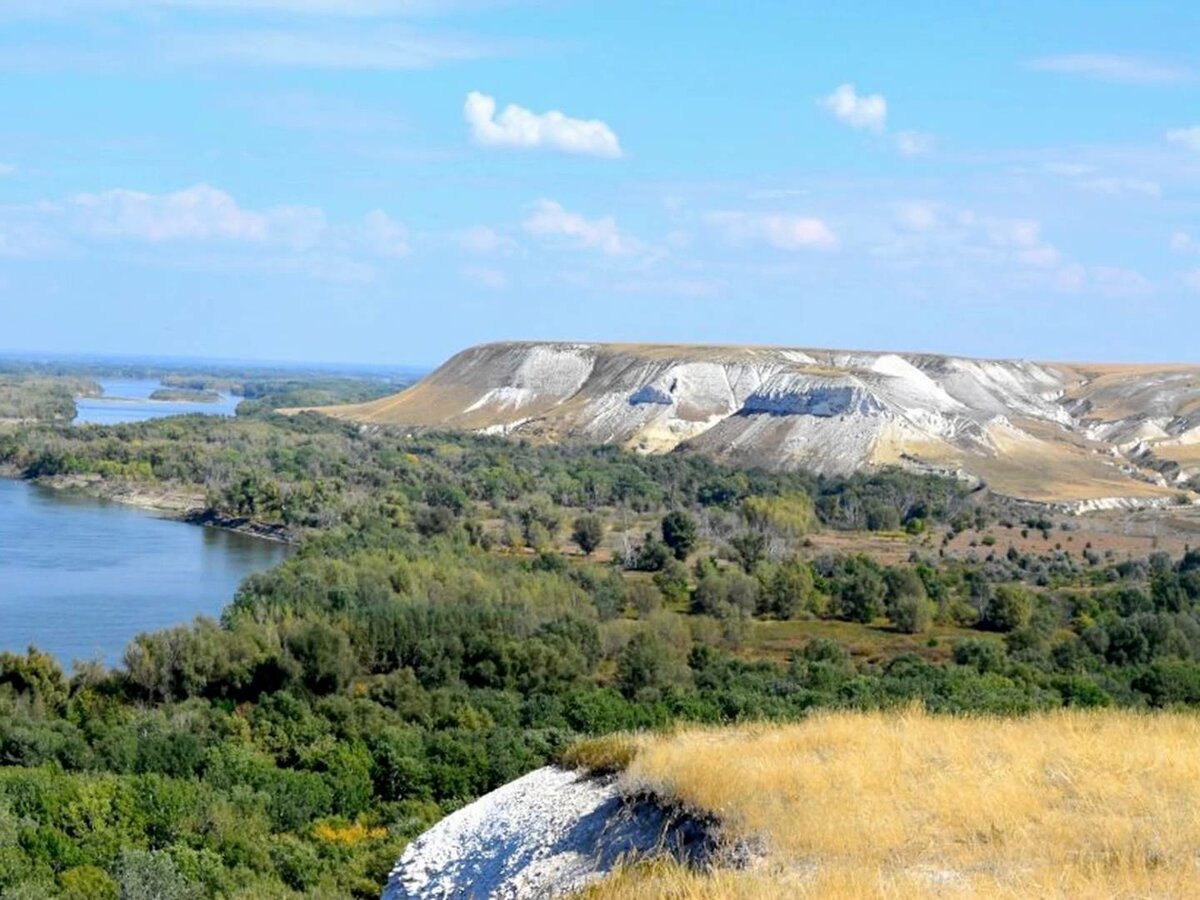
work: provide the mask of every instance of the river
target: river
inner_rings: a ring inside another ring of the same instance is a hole
[[[141,421],[152,418],[193,413],[233,416],[240,398],[223,392],[219,401],[211,403],[198,402],[149,400],[150,394],[163,386],[158,380],[138,379],[101,379],[97,380],[103,390],[102,396],[76,398],[77,415],[74,422],[78,424],[93,424],[108,425]]]
[[[29,483],[0,479],[0,650],[23,651],[30,643],[54,654],[67,669],[73,659],[101,659],[110,664],[118,664],[127,642],[139,632],[187,622],[199,614],[216,615],[231,598],[243,577],[281,562],[289,548],[258,538],[158,517],[136,508],[44,488]]]

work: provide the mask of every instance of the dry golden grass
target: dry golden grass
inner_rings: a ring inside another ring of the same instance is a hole
[[[797,725],[736,730],[694,730],[638,740],[638,750],[622,776],[630,790],[648,790],[717,816],[734,836],[757,839],[765,848],[765,858],[745,871],[719,870],[703,874],[664,861],[630,868],[590,890],[591,900],[656,896],[681,897],[1195,897],[1200,895],[1200,717],[1183,714],[1091,713],[1065,712],[1014,719],[936,717],[916,711],[900,714],[823,714]]]

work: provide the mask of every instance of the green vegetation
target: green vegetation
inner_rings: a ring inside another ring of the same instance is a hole
[[[96,395],[100,393],[100,386],[87,378],[14,375],[0,375],[0,423],[6,420],[25,421],[71,421],[76,415],[74,397],[84,395]]]
[[[220,393],[214,390],[175,388],[158,388],[149,395],[149,400],[179,402],[206,403],[215,403],[220,401],[221,397]]]
[[[38,651],[0,655],[0,892],[5,896],[374,897],[406,840],[457,806],[553,758],[577,738],[672,724],[799,719],[815,708],[889,709],[921,702],[932,711],[1015,713],[1066,706],[1165,706],[1200,703],[1200,553],[1110,562],[1058,550],[1036,558],[999,544],[980,560],[941,557],[936,536],[993,520],[995,513],[956,482],[893,471],[844,479],[739,471],[691,455],[637,456],[610,448],[542,447],[490,438],[443,435],[409,437],[302,414],[287,418],[260,412],[225,420],[196,416],[109,427],[28,425],[0,429],[0,462],[33,479],[75,474],[203,489],[212,512],[287,524],[298,537],[298,551],[279,568],[248,578],[221,617],[135,638],[115,672],[84,664],[68,676]],[[881,527],[912,550],[907,562],[886,564],[866,553],[820,553],[810,544],[814,532]],[[757,639],[785,633],[803,635],[785,659],[774,658]],[[622,747],[600,742],[583,765],[617,766]],[[873,651],[859,655],[825,633],[871,636]],[[928,633],[954,642],[920,652]]]

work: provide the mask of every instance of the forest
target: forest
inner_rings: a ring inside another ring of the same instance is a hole
[[[737,470],[688,453],[642,456],[611,448],[536,445],[491,437],[370,430],[309,413],[282,417],[258,404],[229,419],[193,416],[106,427],[23,422],[0,430],[0,466],[28,480],[75,476],[194,488],[213,515],[284,525],[296,549],[284,564],[246,580],[220,617],[136,637],[115,670],[79,661],[68,671],[38,649],[0,655],[0,890],[4,898],[376,897],[404,843],[447,812],[561,754],[579,737],[694,723],[796,720],[815,709],[884,710],[919,703],[931,712],[1019,714],[1062,707],[1168,707],[1200,704],[1200,551],[1126,558],[1067,543],[1037,554],[1019,548],[1020,533],[1065,534],[1069,524],[942,478],[892,470],[843,478]],[[949,541],[965,532],[981,536],[969,555],[947,552]],[[897,559],[872,553],[870,537],[906,548]],[[765,638],[783,631],[797,639],[781,654]]]

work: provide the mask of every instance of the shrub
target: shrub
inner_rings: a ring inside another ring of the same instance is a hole
[[[605,524],[603,519],[594,514],[585,514],[575,519],[572,532],[572,539],[586,556],[590,556],[600,545],[603,539]]]

